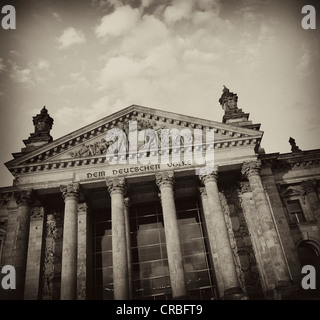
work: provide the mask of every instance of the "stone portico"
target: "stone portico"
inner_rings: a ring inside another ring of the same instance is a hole
[[[13,265],[16,270],[16,290],[0,290],[0,299],[114,299],[119,300],[142,299],[293,299],[304,295],[300,288],[301,266],[305,263],[316,264],[319,260],[320,245],[319,222],[320,204],[319,200],[320,150],[302,151],[295,146],[289,154],[266,154],[261,147],[263,133],[238,106],[238,96],[225,87],[219,101],[224,111],[222,123],[134,105],[106,117],[59,139],[53,140],[50,134],[53,122],[45,107],[33,119],[35,130],[25,142],[25,147],[5,164],[15,178],[13,186],[1,188],[0,233],[0,265]],[[214,152],[214,169],[204,174],[195,174],[203,165],[184,157],[188,150],[200,152],[205,156],[211,148]],[[202,144],[185,144],[186,138],[178,136],[180,148],[173,144],[175,132],[195,132],[195,128],[203,131]],[[121,132],[127,139],[132,123],[136,124],[138,132],[145,133],[129,140],[109,139],[111,133]],[[161,147],[163,129],[171,133],[171,143],[168,150]],[[206,140],[205,130],[214,131],[214,141],[210,146]],[[156,156],[159,162],[145,161]],[[135,141],[140,154],[131,146]],[[169,161],[161,162],[165,155]]]

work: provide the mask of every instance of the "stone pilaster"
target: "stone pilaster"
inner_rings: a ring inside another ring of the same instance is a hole
[[[174,179],[174,173],[171,171],[156,174],[156,183],[160,190],[161,196],[161,202],[163,214],[166,243],[170,278],[173,298],[178,299],[185,298],[187,294],[182,252],[180,243],[178,222],[176,212],[173,189]]]
[[[106,184],[111,197],[111,208],[112,230],[112,245],[113,267],[114,296],[114,300],[125,300],[129,299],[128,270],[128,260],[125,215],[124,195],[126,190],[125,178],[121,177],[107,180]]]
[[[27,260],[29,235],[30,221],[31,205],[33,202],[33,194],[32,190],[24,190],[13,193],[18,205],[18,212],[16,228],[13,246],[12,258],[13,264],[16,270],[16,290],[14,293],[16,299],[22,299],[24,294],[25,280]]]
[[[199,190],[201,197],[201,201],[204,214],[204,223],[206,227],[207,234],[210,251],[214,271],[213,272],[213,277],[217,282],[217,287],[219,295],[223,296],[224,292],[224,284],[222,274],[223,266],[223,262],[219,258],[215,241],[214,230],[210,209],[208,202],[208,199],[205,187],[200,187]]]
[[[275,284],[275,293],[277,297],[284,296],[286,289],[285,289],[290,283],[290,275],[281,244],[281,240],[278,235],[272,214],[265,191],[264,190],[260,176],[261,165],[261,161],[252,161],[250,162],[244,162],[242,168],[242,174],[249,180],[250,186],[262,229],[263,235],[270,258],[276,283]]]
[[[320,226],[320,203],[316,188],[317,184],[316,180],[307,180],[302,182],[302,186],[305,192],[309,202],[311,210],[316,221],[318,225],[319,228]]]
[[[125,217],[126,237],[127,254],[128,264],[128,274],[129,294],[129,298],[132,299],[133,297],[133,285],[132,266],[132,262],[131,243],[130,222],[129,211],[130,205],[130,201],[129,197],[125,197],[127,198],[124,198],[124,213]]]
[[[77,300],[77,252],[78,246],[77,242],[78,220],[78,210],[79,188],[80,187],[78,183],[73,183],[66,186],[61,186],[60,189],[65,202],[64,219],[63,235],[62,258],[61,283],[61,300]]]
[[[244,181],[246,182],[241,182],[239,186],[241,190],[241,203],[243,211],[244,216],[249,230],[252,244],[256,259],[262,287],[265,297],[269,299],[268,295],[270,291],[273,294],[275,280],[272,266],[271,262],[271,258],[267,249],[265,240],[263,236],[263,232],[259,217],[256,213],[256,208],[255,203],[253,199],[252,192],[248,181]]]
[[[210,175],[198,176],[206,189],[208,205],[210,211],[210,215],[205,223],[211,225],[212,233],[215,241],[218,258],[223,264],[221,274],[224,285],[224,292],[220,293],[223,299],[243,299],[244,296],[239,284],[237,273],[233,257],[233,254],[229,238],[224,215],[219,196],[219,192],[217,183],[218,177],[218,173],[215,169]]]
[[[24,300],[35,300],[39,299],[40,293],[40,278],[42,258],[43,237],[44,223],[45,209],[42,205],[31,208],[31,212],[30,231],[29,233],[28,250],[25,285],[24,296]]]

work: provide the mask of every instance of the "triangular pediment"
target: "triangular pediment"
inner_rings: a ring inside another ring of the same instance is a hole
[[[303,193],[303,191],[296,187],[293,187],[291,186],[287,188],[281,192],[281,196],[284,197],[297,196],[301,196]]]
[[[135,105],[133,105],[73,132],[6,163],[9,170],[14,173],[34,171],[39,169],[44,170],[54,168],[73,166],[78,166],[83,164],[100,163],[104,161],[107,147],[105,139],[107,131],[113,128],[122,128],[125,133],[128,128],[129,121],[137,120],[138,130],[151,128],[158,132],[162,129],[171,129],[175,128],[179,130],[187,128],[191,130],[198,129],[213,129],[214,133],[214,145],[215,149],[228,148],[241,145],[252,145],[253,149],[259,147],[263,132],[258,130],[250,129],[241,127],[169,112]]]

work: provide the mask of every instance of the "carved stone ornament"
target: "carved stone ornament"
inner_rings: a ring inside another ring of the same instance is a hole
[[[294,139],[291,137],[290,136],[289,142],[291,146],[291,150],[293,154],[294,153],[302,152],[302,151],[296,144],[295,139]]]
[[[45,208],[42,206],[36,206],[31,209],[31,221],[42,220],[44,218],[45,212]]]
[[[206,188],[204,187],[200,187],[198,188],[201,196],[207,196]]]
[[[112,141],[108,142],[107,143],[106,139],[103,138],[99,141],[97,141],[90,144],[85,144],[83,143],[81,147],[78,150],[67,153],[73,158],[76,158],[83,157],[99,155],[105,155],[108,148],[113,143]]]
[[[302,181],[301,185],[306,194],[313,192],[316,192],[317,181],[315,180],[305,180],[307,181]]]
[[[65,201],[70,198],[73,198],[78,199],[79,195],[79,191],[80,187],[79,183],[70,183],[72,184],[64,185],[60,186],[60,190]]]
[[[85,203],[79,203],[78,206],[78,212],[79,216],[81,214],[85,214],[83,215],[87,214],[88,208],[87,203],[83,202]]]
[[[161,189],[161,187],[165,185],[169,185],[169,186],[173,187],[174,183],[174,172],[172,171],[166,171],[164,172],[156,173],[155,176],[156,179],[156,183],[159,189]]]
[[[238,184],[242,194],[245,193],[251,192],[252,191],[250,185],[248,181],[241,181],[243,182],[239,182],[239,184]]]
[[[87,144],[83,143],[80,148],[74,151],[67,153],[73,158],[78,158],[92,156],[102,155],[106,155],[107,149],[117,141],[118,136],[116,135],[112,140],[107,142],[105,138],[103,138],[99,141],[92,142]],[[137,121],[137,127],[133,129],[139,131],[147,129],[154,129],[158,137],[159,142],[161,138],[161,129],[165,128],[165,126],[158,126],[156,121],[143,119],[136,120],[136,117],[132,117],[131,121]],[[127,137],[126,142],[128,144],[129,127],[129,119],[125,119],[124,121],[117,124],[115,128],[117,128],[123,131]],[[128,151],[128,145],[127,146]]]
[[[241,171],[244,176],[248,178],[251,175],[259,175],[261,168],[261,161],[259,160],[255,160],[257,161],[252,161],[244,162],[242,166],[242,170]]]
[[[63,227],[61,221],[61,216],[58,212],[50,211],[46,216],[45,232],[44,249],[45,250],[44,254],[42,282],[42,299],[47,300],[52,300],[59,299],[59,294],[56,292],[57,290],[55,283],[57,280],[59,281],[61,274],[61,255],[62,245]]]
[[[232,112],[238,109],[237,102],[238,100],[238,96],[232,92],[225,86],[223,86],[223,93],[220,99],[219,98],[219,102],[225,112]]]
[[[215,166],[215,167],[214,171],[207,175],[199,175],[199,178],[203,185],[204,185],[209,181],[213,181],[217,182],[218,180],[219,171],[218,166]]]
[[[124,204],[126,208],[129,208],[131,204],[130,199],[131,198],[128,197],[124,198]]]
[[[19,206],[23,205],[30,206],[34,201],[34,195],[33,190],[30,189],[28,190],[14,191],[14,197],[18,205]]]
[[[126,185],[125,178],[123,177],[119,177],[117,178],[113,178],[106,181],[106,183],[108,190],[110,194],[110,195],[114,192],[120,192],[124,194],[126,191]]]

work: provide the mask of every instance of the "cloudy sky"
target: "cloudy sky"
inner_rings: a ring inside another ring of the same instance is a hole
[[[45,105],[54,119],[52,135],[55,139],[130,105],[137,104],[221,122],[223,111],[218,102],[224,84],[239,97],[238,106],[250,114],[250,119],[255,123],[261,123],[261,129],[264,133],[262,145],[267,152],[290,152],[289,137],[295,138],[298,146],[304,150],[320,148],[320,80],[320,14],[319,1],[294,0],[78,0],[25,0],[21,1],[1,1],[1,8],[6,4],[13,4],[17,11],[16,30],[0,30],[0,186],[12,185],[12,177],[3,164],[12,159],[11,153],[18,152],[24,145],[22,140],[27,139],[33,130],[32,119]],[[301,28],[302,7],[308,4],[314,5],[318,13],[317,30],[305,30]]]

